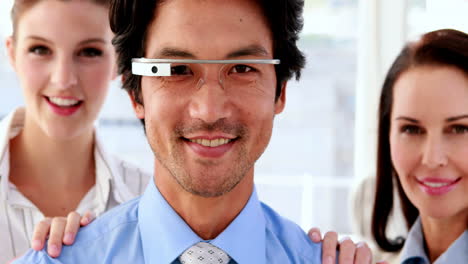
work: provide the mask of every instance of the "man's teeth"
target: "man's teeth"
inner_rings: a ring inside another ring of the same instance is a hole
[[[57,97],[49,97],[49,100],[53,103],[59,106],[71,106],[76,104],[80,101],[77,100],[69,99],[67,99]]]
[[[451,183],[442,183],[428,182],[424,182],[424,185],[435,188],[437,188],[449,185]]]
[[[206,147],[217,147],[228,143],[232,140],[230,139],[216,139],[212,140],[204,139],[190,139],[191,142],[196,143],[202,145]]]

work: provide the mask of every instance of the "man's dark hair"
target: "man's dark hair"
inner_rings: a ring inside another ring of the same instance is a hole
[[[142,104],[141,97],[141,76],[132,75],[131,68],[131,59],[145,57],[145,52],[147,36],[147,31],[155,15],[156,9],[164,0],[112,0],[110,8],[110,22],[111,28],[115,35],[113,41],[118,57],[118,71],[123,77],[123,88],[133,96],[138,103]],[[273,34],[273,55],[275,59],[281,59],[281,64],[275,66],[277,79],[276,98],[278,98],[281,92],[281,84],[291,79],[294,74],[298,81],[301,75],[301,71],[305,64],[305,58],[301,51],[297,47],[298,34],[302,30],[303,24],[302,11],[303,13],[304,0],[258,0],[260,5],[264,12]]]

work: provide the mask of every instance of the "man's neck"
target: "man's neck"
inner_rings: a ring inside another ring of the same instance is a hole
[[[157,168],[155,174],[155,183],[162,195],[170,205],[198,236],[205,240],[210,240],[215,238],[226,229],[229,225],[239,214],[248,202],[253,190],[253,169],[246,175],[236,187],[229,192],[221,196],[208,198],[192,194],[183,189],[166,170],[159,171]]]

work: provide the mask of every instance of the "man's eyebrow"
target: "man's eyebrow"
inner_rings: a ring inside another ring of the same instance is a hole
[[[188,51],[182,49],[170,47],[165,47],[167,48],[164,48],[160,51],[154,54],[153,55],[151,58],[179,58],[194,59],[197,57]]]
[[[419,121],[415,119],[408,117],[404,116],[400,116],[394,119],[397,120],[403,120],[413,123],[419,123]]]
[[[265,57],[269,54],[266,49],[258,45],[251,45],[246,47],[240,48],[231,52],[227,53],[226,59],[232,59],[242,57],[250,56]],[[194,59],[198,58],[195,55],[188,51],[183,49],[171,47],[166,47],[159,51],[154,54],[151,58],[177,58]]]
[[[452,122],[457,121],[461,119],[468,118],[468,115],[461,115],[459,116],[451,117],[446,119],[446,122]]]
[[[230,59],[247,56],[256,56],[265,57],[269,55],[269,54],[266,49],[261,46],[257,45],[251,45],[231,52],[226,56],[229,60]]]

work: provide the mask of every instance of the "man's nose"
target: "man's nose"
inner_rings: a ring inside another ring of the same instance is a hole
[[[232,114],[233,109],[229,95],[226,90],[222,81],[216,74],[215,78],[201,78],[196,85],[197,85],[197,89],[190,99],[189,112],[191,118],[202,120],[207,123],[213,123],[221,119],[230,118]]]

